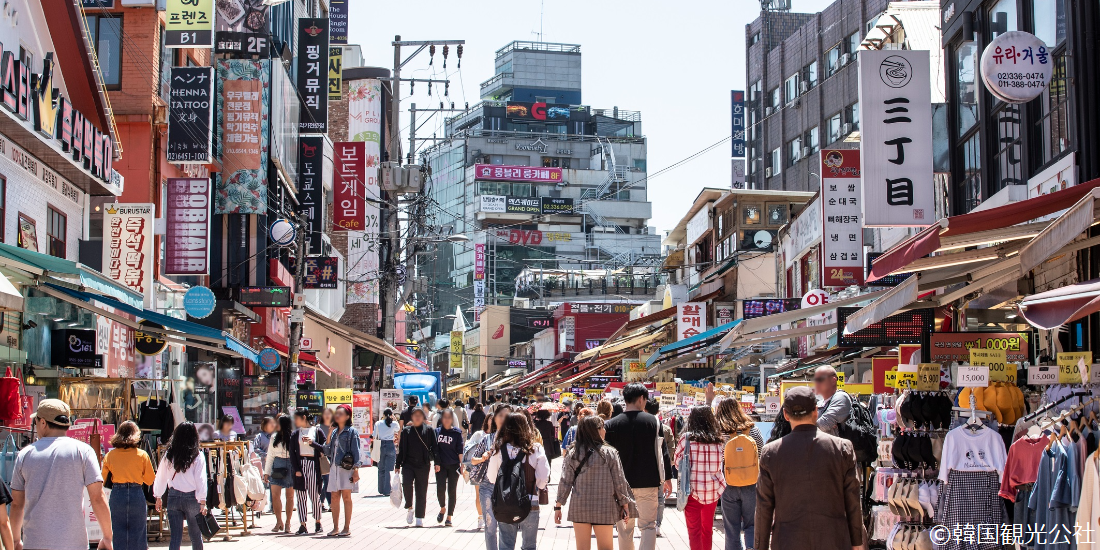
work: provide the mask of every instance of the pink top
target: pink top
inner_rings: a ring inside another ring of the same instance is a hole
[[[1018,487],[1025,484],[1035,483],[1041,456],[1049,440],[1045,436],[1033,439],[1024,436],[1013,443],[1009,449],[1000,488],[999,495],[1014,502],[1016,498]]]

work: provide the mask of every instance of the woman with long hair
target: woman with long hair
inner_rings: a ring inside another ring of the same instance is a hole
[[[535,441],[534,434],[538,433],[532,428],[529,416],[521,413],[508,414],[495,440],[489,462],[486,478],[495,483],[502,467],[505,454],[510,461],[519,459],[520,452],[524,455],[523,461],[534,469],[534,482],[527,487],[527,491],[531,498],[531,508],[528,516],[518,523],[502,523],[498,524],[499,536],[499,549],[504,550],[514,550],[518,536],[522,534],[522,543],[521,550],[535,550],[537,543],[537,534],[539,522],[538,492],[547,488],[550,470],[543,447]]]
[[[170,532],[170,550],[179,550],[182,544],[183,526],[185,520],[192,550],[201,550],[203,546],[202,535],[195,521],[198,515],[206,515],[208,511],[206,505],[208,486],[205,455],[200,451],[198,432],[194,424],[190,422],[183,422],[176,427],[167,445],[167,449],[157,469],[152,490],[156,496],[155,508],[159,512],[166,507]],[[160,495],[164,495],[167,490],[167,503],[162,502]]]
[[[321,414],[318,426],[324,433],[325,437],[325,441],[330,441],[333,432],[335,428],[333,417],[333,410],[326,407]],[[323,506],[323,511],[328,512],[331,504],[331,494],[328,489],[329,474],[322,474],[322,484],[321,495]]]
[[[456,505],[458,482],[462,465],[464,433],[459,426],[455,426],[455,413],[450,409],[443,409],[440,414],[439,427],[435,429],[437,452],[435,467],[437,494],[440,510],[437,516],[437,523],[443,522],[446,516],[445,527],[451,527],[454,510]]]
[[[725,535],[725,550],[742,550],[741,535],[743,530],[746,542],[744,547],[752,547],[754,539],[754,527],[756,496],[756,483],[745,486],[727,485],[721,496],[720,503],[722,510]],[[741,435],[749,436],[755,442],[757,463],[764,443],[760,430],[743,411],[739,403],[733,399],[723,399],[717,404],[715,413],[717,426],[725,441]]]
[[[387,408],[383,411],[382,418],[374,426],[373,438],[380,443],[380,459],[377,465],[378,480],[377,484],[379,495],[389,496],[392,490],[390,473],[394,470],[396,455],[395,438],[400,428],[394,417],[392,409]]]
[[[471,399],[472,405],[472,411],[469,416],[470,431],[471,435],[476,432],[481,430],[486,416],[485,410],[482,404]]]
[[[593,531],[596,538],[598,550],[613,550],[613,527],[616,522],[631,517],[637,517],[633,494],[625,477],[618,454],[615,448],[604,442],[605,431],[603,418],[587,414],[576,428],[576,442],[572,449],[565,455],[554,508],[554,522],[561,525],[563,507],[572,492],[573,496],[567,520],[573,523],[577,550],[590,550]]]
[[[414,409],[410,417],[410,422],[403,428],[399,439],[397,456],[395,462],[395,471],[401,472],[405,506],[407,510],[407,523],[412,526],[415,518],[415,527],[422,527],[426,509],[426,501],[430,470],[438,455],[435,432],[426,420],[426,416],[421,409]]]
[[[484,527],[486,550],[498,550],[498,525],[492,511],[491,500],[495,479],[489,479],[487,475],[488,464],[496,437],[505,420],[512,411],[509,405],[501,403],[487,415],[483,428],[484,436],[478,446],[474,448],[471,463],[471,482],[478,485],[478,504],[480,512],[478,528]]]
[[[602,399],[597,403],[596,410],[596,414],[605,420],[608,420],[612,417],[614,408],[610,400],[606,399]]]
[[[272,531],[289,533],[293,505],[294,493],[293,466],[290,456],[290,449],[293,442],[293,429],[291,417],[282,414],[277,420],[278,428],[272,438],[265,461],[264,470],[264,481],[271,484],[272,503],[277,522]],[[286,505],[284,524],[283,507],[284,501]]]
[[[308,534],[307,521],[307,513],[312,509],[314,521],[314,533],[322,533],[321,515],[322,511],[320,492],[322,488],[320,458],[324,449],[325,437],[322,430],[311,425],[308,412],[304,409],[299,409],[293,414],[296,428],[291,437],[290,456],[294,475],[293,480],[300,524],[298,535]]]
[[[358,493],[359,469],[361,465],[359,432],[351,425],[352,413],[350,405],[340,404],[333,414],[335,428],[325,448],[325,452],[329,456],[331,465],[330,469],[328,490],[332,493],[332,507],[333,529],[327,536],[350,537],[350,523],[352,515],[352,502],[351,493]],[[339,530],[339,518],[342,505],[344,513],[344,528]]]
[[[115,546],[124,549],[142,550],[148,547],[147,538],[147,503],[142,485],[152,485],[155,481],[155,472],[149,456],[144,450],[138,448],[141,442],[141,431],[134,421],[124,421],[109,442],[113,448],[104,458],[102,468],[102,476],[105,481],[110,480],[112,484],[109,503],[111,514],[111,521]]]
[[[714,511],[725,488],[723,465],[723,439],[710,406],[700,405],[691,409],[685,428],[679,439],[674,463],[679,465],[686,451],[688,455],[690,464],[690,493],[687,505],[684,511],[691,550],[711,550]]]

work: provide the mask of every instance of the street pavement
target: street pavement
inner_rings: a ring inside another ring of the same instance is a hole
[[[477,522],[474,489],[460,480],[460,488],[452,528],[446,528],[434,521],[438,509],[434,476],[428,489],[428,504],[424,528],[414,528],[405,523],[406,511],[392,508],[388,498],[377,495],[377,471],[374,467],[361,470],[360,493],[353,495],[354,508],[350,538],[332,538],[313,534],[300,536],[270,533],[275,521],[273,514],[266,514],[256,519],[256,527],[249,536],[234,535],[234,541],[224,542],[218,537],[207,546],[237,550],[292,548],[296,550],[340,550],[383,549],[422,550],[429,549],[472,550],[485,548],[484,533],[476,530]],[[554,524],[552,506],[541,506],[538,550],[562,550],[576,548],[574,530],[564,518],[568,515],[567,504],[560,527]],[[689,545],[683,514],[670,505],[665,511],[661,532],[663,536],[657,539],[657,548],[662,550],[687,549]],[[716,550],[724,549],[724,536],[721,531],[721,519],[717,518],[715,525],[719,530],[714,533],[713,544]],[[561,461],[554,461],[550,496],[554,499]],[[331,515],[326,513],[322,521],[326,532],[332,529]],[[167,547],[167,535],[162,542],[150,542],[151,547]],[[298,529],[297,513],[294,514],[291,531]],[[635,545],[641,541],[636,530]],[[190,548],[185,539],[183,549]],[[313,519],[309,516],[310,531]],[[517,540],[518,550],[522,540]]]

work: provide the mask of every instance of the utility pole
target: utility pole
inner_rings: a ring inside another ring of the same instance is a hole
[[[298,232],[296,241],[296,258],[294,278],[295,290],[290,326],[289,363],[282,373],[282,382],[280,386],[283,392],[281,401],[288,410],[296,404],[292,402],[293,394],[290,390],[292,384],[296,384],[296,379],[299,367],[299,356],[304,320],[304,298],[304,289],[305,267],[307,251],[307,233],[308,229],[304,217],[298,216]]]

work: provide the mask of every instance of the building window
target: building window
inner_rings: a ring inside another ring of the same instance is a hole
[[[570,157],[554,157],[544,156],[541,157],[542,167],[551,167],[570,168]]]
[[[852,124],[852,130],[854,131],[859,129],[859,103],[857,102],[846,107],[846,118],[848,122]]]
[[[802,157],[802,137],[796,137],[796,138],[788,142],[788,165],[791,166],[795,165]]]
[[[989,38],[991,40],[1007,32],[1018,30],[1017,21],[1017,0],[999,0],[989,11]],[[1050,0],[1041,0],[1046,4]]]
[[[646,172],[647,166],[646,159],[633,159],[633,166],[636,171]]]
[[[785,80],[784,85],[784,102],[789,103],[795,100],[799,94],[799,75],[796,73]]]
[[[506,196],[511,194],[511,184],[506,182],[498,182],[482,181],[478,183],[478,195],[501,195]]]
[[[51,207],[48,207],[47,231],[48,239],[48,254],[60,258],[66,258],[66,244],[67,222],[65,215]]]
[[[122,22],[122,18],[119,14],[110,16],[87,16],[88,29],[98,60],[102,77],[107,89],[121,89]]]
[[[827,52],[825,56],[826,70],[826,79],[836,73],[839,68],[839,61],[841,53],[842,44],[838,43],[830,49]]]
[[[808,84],[808,88],[812,88],[816,86],[818,82],[818,62],[815,60],[805,67],[805,79]]]
[[[771,98],[771,106],[774,109],[778,109],[781,104],[781,93],[780,88],[776,87],[770,92]]]
[[[847,39],[848,47],[848,51],[853,59],[855,57],[859,50],[860,45],[862,41],[862,37],[860,33],[856,32],[851,34]]]
[[[162,26],[160,29],[160,62],[161,66],[160,71],[160,79],[158,83],[158,94],[160,98],[166,102],[170,102],[170,89],[171,69],[175,55],[182,50],[171,48],[167,48],[165,44],[166,34],[165,30]]]
[[[756,44],[760,41],[760,36],[761,38],[760,32],[756,32],[751,36],[750,41],[750,46]]]
[[[841,121],[841,117],[840,113],[835,114],[826,121],[828,134],[829,138],[828,143],[833,143],[840,139]]]
[[[1047,45],[1048,50],[1054,50],[1064,41],[1066,34],[1066,17],[1065,0],[1032,0],[1032,9],[1034,34]]]
[[[956,192],[957,203],[953,209],[955,214],[965,214],[980,205],[983,199],[981,177],[981,157],[978,133],[974,133],[971,138],[960,145],[961,149],[962,164],[959,168],[958,179],[958,186]]]
[[[1036,124],[1040,142],[1034,149],[1037,155],[1035,166],[1043,166],[1070,148],[1070,133],[1068,111],[1068,97],[1067,56],[1064,49],[1053,56],[1053,75],[1050,83],[1039,99],[1040,118]]]
[[[958,126],[958,136],[962,135],[975,125],[978,115],[978,108],[976,74],[976,65],[977,47],[975,41],[969,41],[959,45],[955,51],[956,67],[956,87]]]
[[[755,204],[751,204],[749,205],[745,205],[742,210],[742,225],[761,225],[763,218],[763,214],[760,206]]]
[[[523,197],[531,197],[536,196],[534,186],[529,183],[512,183],[512,196]]]
[[[772,172],[771,176],[778,176],[782,170],[782,149],[778,148],[772,150],[770,157],[770,168]]]
[[[990,132],[997,149],[992,159],[991,170],[990,194],[995,193],[1007,185],[1022,185],[1026,182],[1023,172],[1023,154],[1021,137],[1022,109],[1020,105],[1002,103],[992,114],[990,118]]]
[[[759,101],[762,89],[762,85],[760,80],[756,80],[750,87],[748,91],[749,93],[748,97],[751,102]]]
[[[819,137],[819,127],[815,126],[808,131],[804,138],[806,146],[809,147],[811,155],[820,151]]]

